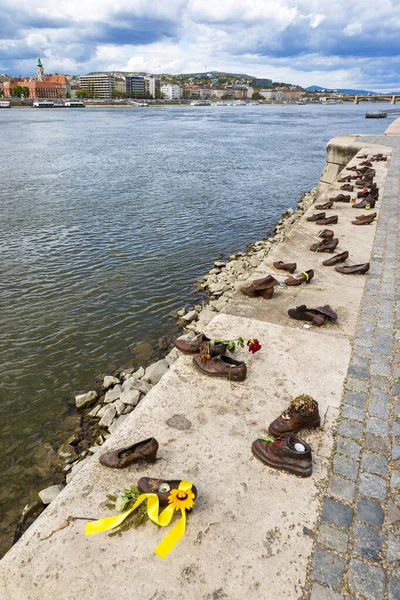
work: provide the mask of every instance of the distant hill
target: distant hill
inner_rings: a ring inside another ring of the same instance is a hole
[[[371,91],[357,89],[339,88],[335,88],[335,91],[351,95],[370,95],[374,96],[383,95],[400,95],[400,91],[392,92],[384,92],[380,93]],[[307,91],[323,91],[329,89],[322,87],[314,85],[306,88]]]

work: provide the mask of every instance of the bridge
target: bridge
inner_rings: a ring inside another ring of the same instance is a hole
[[[397,101],[400,102],[400,96],[392,95],[382,95],[374,96],[366,95],[362,96],[354,95],[343,95],[341,96],[335,96],[334,98],[335,100],[352,101],[356,104],[359,104],[360,101],[383,101],[390,102],[390,104],[395,105]]]

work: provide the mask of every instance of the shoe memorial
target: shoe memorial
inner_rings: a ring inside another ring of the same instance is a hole
[[[313,278],[314,276],[314,271],[312,270],[302,272],[299,276],[295,277],[291,277],[285,280],[284,283],[288,286],[297,286],[302,284],[303,283],[309,284]]]
[[[173,340],[175,347],[180,351],[185,354],[195,354],[201,351],[203,344],[211,342],[210,338],[209,338],[203,334],[199,334],[194,340],[183,340],[177,339]],[[225,354],[226,350],[227,350],[225,345],[220,343],[221,344],[213,344],[212,351],[214,355]]]
[[[334,237],[334,233],[333,230],[327,229],[323,229],[325,230],[321,230],[318,234],[318,237],[321,238],[328,240],[330,240]]]
[[[327,305],[313,309],[309,308],[305,305],[301,305],[293,309],[288,309],[288,315],[292,318],[298,320],[306,321],[311,323],[316,326],[322,326],[329,319],[336,322],[338,315],[331,308],[329,305]]]
[[[264,299],[268,299],[272,298],[274,292],[274,288],[280,284],[272,275],[268,275],[267,277],[255,280],[250,284],[241,287],[240,290],[243,294],[251,298],[258,297],[263,297]]]
[[[316,252],[326,252],[333,253],[339,242],[338,238],[335,238],[331,239],[325,239],[312,245],[310,248],[311,251]]]
[[[306,218],[307,221],[309,222],[313,222],[318,220],[321,219],[325,218],[325,212],[323,212],[321,213],[314,214],[311,216]]]
[[[332,216],[316,220],[315,223],[318,225],[326,225],[337,224],[338,222],[338,218],[337,214]]]
[[[376,217],[378,213],[373,213],[369,215],[362,215],[358,217],[353,221],[352,222],[351,220],[352,224],[361,226],[362,225],[368,225],[372,223]]]
[[[259,438],[252,443],[252,452],[255,457],[272,468],[281,469],[301,477],[309,477],[312,473],[312,451],[310,446],[302,439],[294,434],[286,434],[275,440],[268,438]]]
[[[352,192],[354,190],[354,186],[350,184],[345,184],[340,187],[341,190],[348,191]]]
[[[131,446],[104,453],[100,456],[99,461],[103,466],[119,469],[125,468],[139,461],[155,462],[158,449],[158,441],[154,438],[148,438],[146,440],[136,443]]]
[[[349,251],[345,251],[333,257],[322,262],[322,265],[327,266],[333,266],[340,262],[344,262],[349,256]]]
[[[275,269],[286,271],[293,274],[297,267],[297,263],[285,263],[282,261],[277,261],[272,263]]]
[[[337,266],[336,265],[335,270],[340,273],[347,274],[364,274],[368,272],[370,268],[370,263],[366,263],[364,264],[353,265]]]
[[[366,209],[367,210],[371,208],[375,208],[376,201],[367,196],[362,200],[360,202],[352,204],[352,208],[362,209]]]
[[[142,503],[146,503],[146,514],[153,523],[163,527],[169,525],[176,510],[181,514],[180,518],[167,535],[153,551],[163,560],[183,536],[186,530],[186,512],[191,511],[194,506],[197,495],[197,488],[188,480],[175,480],[155,479],[144,477],[139,479],[137,488],[133,487],[128,490],[124,490],[117,499],[115,509],[122,511],[119,515],[105,518],[87,523],[85,527],[85,535],[91,535],[117,528],[124,522],[126,518],[138,508]],[[159,506],[167,506],[160,514]],[[141,511],[139,518],[143,516],[145,512]],[[126,510],[121,507],[129,506]],[[122,503],[118,501],[122,498]]]
[[[335,197],[330,198],[330,201],[336,202],[340,202],[349,203],[351,198],[351,196],[349,195],[340,194]]]
[[[319,210],[326,210],[332,208],[332,207],[334,203],[333,201],[327,201],[327,202],[323,204],[319,204],[315,205],[315,208]]]
[[[269,433],[276,438],[288,433],[296,433],[302,429],[311,429],[319,427],[321,423],[318,404],[311,396],[303,394],[294,398],[285,411],[276,419],[271,423],[268,429]]]
[[[247,369],[246,365],[243,361],[239,361],[224,355],[215,356],[208,359],[198,354],[193,357],[193,363],[200,372],[211,377],[225,378],[231,381],[243,381],[246,379]]]

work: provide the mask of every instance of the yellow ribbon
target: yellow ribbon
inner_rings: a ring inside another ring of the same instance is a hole
[[[309,279],[309,277],[307,273],[306,272],[302,272],[302,275],[304,275],[306,279],[306,283]]]
[[[172,502],[159,514],[159,499],[157,495],[153,493],[146,494],[141,494],[132,507],[119,515],[105,518],[92,522],[87,523],[85,527],[85,534],[90,535],[112,529],[118,526],[142,503],[147,499],[147,515],[154,523],[162,527],[168,526],[173,516],[175,508]],[[164,539],[160,543],[154,551],[160,558],[164,559],[174,547],[185,533],[186,527],[186,510],[181,507],[181,517]],[[178,487],[178,491],[189,492],[192,488],[192,483],[188,481],[182,480]]]

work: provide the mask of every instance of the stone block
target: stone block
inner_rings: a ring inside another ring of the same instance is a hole
[[[353,530],[354,536],[356,543],[354,553],[369,560],[376,562],[380,559],[380,554],[382,549],[383,537],[383,533],[368,525],[356,524]]]
[[[380,504],[374,501],[364,497],[360,497],[357,507],[357,520],[366,522],[367,523],[379,527],[383,524],[384,518],[384,512]]]
[[[361,462],[362,469],[368,472],[383,476],[386,476],[388,469],[388,463],[387,459],[382,456],[378,454],[374,454],[364,453],[362,459],[362,464]]]
[[[339,588],[341,584],[341,580],[344,572],[345,564],[345,560],[330,552],[317,547],[314,553],[314,558],[312,574],[312,578],[333,587]]]
[[[343,528],[349,528],[352,522],[353,518],[353,509],[349,507],[338,501],[327,498],[325,498],[323,507],[322,516],[322,520],[326,522],[337,526]]]
[[[372,566],[355,559],[352,559],[350,562],[348,579],[351,592],[360,594],[368,600],[381,600],[384,598],[385,586],[385,576],[383,571],[380,567]]]
[[[358,472],[358,463],[353,459],[349,457],[341,455],[336,453],[334,457],[333,464],[333,471],[355,482]]]
[[[344,532],[334,528],[322,523],[319,529],[317,539],[317,543],[342,553],[347,553],[348,535]]]
[[[348,502],[353,502],[355,494],[355,484],[351,481],[332,475],[330,479],[329,488],[329,494],[340,500],[344,500]]]
[[[360,482],[359,489],[360,493],[368,497],[374,498],[380,500],[384,500],[386,497],[386,481],[380,477],[369,473],[360,473]]]

